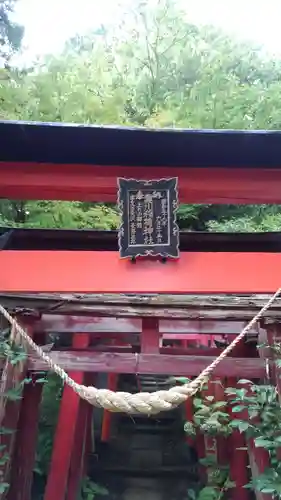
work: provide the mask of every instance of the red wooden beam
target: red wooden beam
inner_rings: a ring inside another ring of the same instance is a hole
[[[79,454],[81,450],[73,450],[73,445],[78,443],[77,438],[75,441],[75,434],[77,427],[79,412],[81,401],[79,397],[69,386],[65,386],[63,393],[54,442],[50,468],[44,496],[44,500],[61,500],[65,498],[70,465],[73,451]],[[73,339],[73,346],[78,349],[85,349],[89,344],[90,339],[88,334],[76,334]],[[84,370],[82,365],[79,371],[70,371],[69,375],[79,384],[84,384]],[[73,483],[75,487],[80,478],[81,467],[76,470],[79,477],[75,477]]]
[[[95,334],[100,336],[117,334],[136,334],[141,332],[141,318],[94,317],[67,315],[60,314],[58,309],[57,314],[43,314],[40,320],[36,322],[34,326],[36,334],[48,333],[75,333],[78,331],[82,333],[91,333],[91,339]],[[171,319],[167,320],[159,319],[159,330],[163,338],[180,338],[188,340],[193,340],[202,334],[220,335],[223,334],[234,335],[239,334],[246,324],[245,321],[217,320],[195,319],[187,320]],[[251,333],[258,333],[257,327],[251,329]],[[141,314],[141,309],[138,314]],[[122,338],[117,336],[116,338]]]
[[[52,360],[66,370],[75,372],[83,370],[89,372],[156,374],[179,375],[193,376],[197,375],[215,359],[216,357],[196,355],[191,356],[175,355],[153,354],[116,353],[82,352],[77,351],[65,352],[56,351],[49,353]],[[244,358],[235,358],[227,357],[217,367],[215,371],[215,376],[228,376],[248,378],[260,378],[265,376],[265,363],[260,358],[247,358],[246,363]],[[42,371],[47,369],[46,365],[43,361],[36,358],[30,358],[29,363],[29,370]]]
[[[80,201],[116,202],[117,194],[117,177],[132,178],[132,168],[120,166],[116,167],[102,167],[91,165],[57,165],[45,163],[26,163],[0,162],[0,197],[17,199],[82,200]],[[281,171],[272,169],[239,169],[239,176],[236,169],[210,168],[173,168],[172,173],[179,178],[179,193],[181,203],[214,203],[227,204],[281,203]],[[160,169],[151,167],[149,171],[149,179],[159,179]],[[133,172],[134,178],[143,178],[143,167],[134,167]],[[171,177],[171,168],[164,166],[161,170],[161,177]]]
[[[97,293],[202,293],[272,293],[280,286],[281,276],[281,253],[182,253],[180,259],[175,261],[170,261],[165,264],[157,261],[139,261],[134,265],[128,261],[120,260],[118,252],[40,251],[1,251],[0,256],[1,279],[0,292],[58,292]]]
[[[9,500],[30,500],[36,451],[40,404],[41,400],[43,385],[40,383],[36,383],[36,376],[30,383],[26,384],[24,388],[17,433],[16,437],[14,454],[12,464],[10,485],[11,484],[7,498]]]

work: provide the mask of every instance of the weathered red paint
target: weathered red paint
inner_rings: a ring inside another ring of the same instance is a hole
[[[75,431],[73,446],[71,456],[68,479],[66,496],[66,500],[77,500],[77,497],[80,483],[84,470],[85,463],[84,458],[87,434],[87,423],[88,409],[89,403],[81,399],[79,402],[79,407],[78,414]]]
[[[53,314],[43,314],[40,320],[35,323],[35,333],[41,334],[44,333],[75,333],[78,331],[82,333],[100,334],[127,333],[140,333],[142,328],[141,319],[137,318],[94,317]],[[215,335],[219,337],[222,334],[234,335],[239,334],[244,327],[246,323],[242,321],[206,320],[165,320],[159,319],[159,330],[164,339],[180,338],[189,340],[193,340],[197,339],[199,335],[206,334]],[[257,333],[257,327],[251,328],[251,333]]]
[[[15,449],[16,431],[18,427],[22,400],[18,401],[6,401],[6,404],[4,408],[4,415],[0,415],[0,425],[9,429],[14,430],[14,432],[9,434],[0,434],[0,445],[5,447],[0,452],[0,459],[5,454],[9,456],[9,460],[4,462],[0,467],[1,481],[10,483],[9,477],[11,461]],[[18,366],[8,364],[7,377],[2,388],[3,392],[13,388],[15,380],[19,383],[23,381],[26,376],[27,368],[27,364],[26,362],[19,373]],[[18,318],[18,322],[22,325],[32,339],[34,332],[33,329],[33,322],[32,318]],[[4,494],[0,494],[0,499],[2,499]]]
[[[36,383],[37,377],[33,377],[31,382],[25,385],[22,400],[16,436],[14,453],[12,461],[11,477],[10,482],[11,486],[8,493],[7,500],[31,500],[31,492],[36,452],[38,426],[40,405],[43,387],[43,383]]]
[[[102,167],[91,165],[69,165],[65,164],[31,163],[0,162],[0,197],[15,199],[78,200],[83,201],[116,202],[117,177],[132,178],[132,167],[112,166]],[[181,203],[253,204],[272,203],[270,204],[281,203],[280,187],[281,183],[281,171],[276,169],[239,169],[239,176],[236,169],[208,168],[173,168],[173,175],[179,178],[179,194]],[[149,179],[159,179],[159,168],[150,167],[149,172]],[[144,171],[142,167],[134,167],[133,171],[134,177],[142,179]],[[161,177],[171,177],[171,168],[163,166],[161,170]]]
[[[130,261],[120,259],[118,252],[106,251],[102,252],[64,251],[2,251],[0,255],[1,279],[0,292],[53,292],[102,293],[191,293],[271,293],[276,291],[280,285],[281,273],[281,253],[193,253],[183,252],[178,260],[168,262],[164,264],[159,261],[140,260],[134,266]]]
[[[50,468],[44,496],[44,500],[62,500],[65,496],[71,459],[73,448],[75,441],[75,434],[81,401],[79,397],[69,386],[65,386],[62,397],[57,427],[54,442]],[[73,346],[77,349],[84,349],[88,347],[90,338],[88,334],[76,334],[73,338]],[[71,372],[68,374],[79,384],[84,384],[84,371],[79,371]]]
[[[102,372],[152,374],[159,374],[191,376],[199,375],[203,369],[207,367],[216,357],[197,355],[193,356],[154,354],[116,353],[92,352],[86,351],[80,352],[78,350],[69,352],[57,351],[50,352],[50,358],[67,371],[71,370],[75,372],[83,370],[90,372]],[[235,358],[227,357],[221,361],[215,370],[214,375],[219,377],[232,376],[247,378],[262,378],[265,374],[265,369],[264,362],[258,358],[247,358],[247,363],[244,358]],[[47,366],[43,361],[36,358],[30,358],[29,365],[29,369],[37,371],[47,370]]]
[[[140,339],[141,345],[141,353],[146,354],[155,354],[159,353],[160,339],[159,326],[159,322],[157,318],[142,318],[142,330]]]
[[[228,439],[228,445],[230,452],[229,460],[230,470],[230,479],[235,483],[235,487],[231,489],[230,494],[231,500],[250,500],[251,494],[249,490],[243,487],[249,482],[249,460],[245,435],[238,430],[234,430]],[[229,410],[230,418],[235,419],[247,420],[248,418],[247,411],[243,411],[238,413],[233,413],[229,405]],[[228,377],[226,384],[228,388],[237,388],[237,379],[235,378]]]
[[[83,472],[83,476],[87,476],[88,474],[88,462],[89,456],[92,451],[93,439],[93,415],[94,407],[88,403],[87,408],[87,413],[86,432],[86,436],[84,456]],[[86,379],[85,384],[88,385],[93,385],[95,384],[95,380],[92,374],[86,374]]]
[[[248,443],[248,447],[249,459],[251,468],[251,472],[254,479],[257,479],[264,472],[267,467],[270,467],[269,456],[268,452],[264,448],[256,447],[254,443],[254,438],[250,438]],[[260,491],[255,490],[256,500],[272,500],[272,495],[270,494],[260,492]],[[240,496],[239,499],[240,500]]]
[[[103,412],[103,419],[102,423],[101,440],[103,442],[107,442],[110,440],[111,430],[112,413],[105,409]],[[116,391],[117,387],[118,377],[115,373],[109,373],[108,376],[108,387],[107,387],[109,390]]]
[[[214,377],[212,380],[213,382],[213,386],[212,393],[214,397],[214,401],[219,402],[225,402],[225,406],[221,408],[221,411],[224,412],[227,410],[225,394],[225,388],[226,378],[218,378]],[[229,451],[226,438],[222,436],[218,436],[216,439],[217,445],[217,455],[218,463],[223,466],[229,464]]]
[[[193,414],[194,416],[193,407],[193,397],[189,397],[191,398],[188,398],[185,404],[185,417],[187,422],[189,422],[193,423]],[[186,440],[189,445],[189,446],[193,447],[194,445],[194,438],[190,436],[186,435]]]

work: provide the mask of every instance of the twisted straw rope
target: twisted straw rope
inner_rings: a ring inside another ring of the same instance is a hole
[[[86,386],[78,384],[59,366],[37,345],[33,341],[26,332],[1,304],[0,307],[0,312],[16,330],[27,345],[34,350],[39,357],[47,364],[50,370],[54,372],[82,398],[86,400],[91,404],[97,407],[104,408],[113,412],[124,412],[130,414],[145,414],[149,415],[173,409],[178,406],[201,389],[220,362],[221,362],[246,335],[250,330],[261,318],[281,293],[281,287],[276,292],[263,307],[234,340],[208,367],[206,367],[196,379],[181,386],[176,386],[169,389],[150,393],[142,392],[135,394],[124,392],[115,392],[105,389],[98,389],[92,386]]]

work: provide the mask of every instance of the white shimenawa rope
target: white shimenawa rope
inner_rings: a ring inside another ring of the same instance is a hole
[[[152,393],[141,392],[134,394],[123,392],[114,392],[107,389],[98,389],[92,386],[86,386],[78,384],[58,365],[31,339],[27,333],[1,304],[0,307],[0,312],[18,333],[23,341],[23,345],[28,345],[47,365],[49,369],[55,373],[82,398],[86,400],[92,405],[109,410],[113,412],[124,412],[130,414],[143,414],[150,415],[175,408],[192,396],[206,383],[210,376],[218,365],[246,335],[251,329],[264,315],[281,293],[281,288],[279,288],[263,307],[224,351],[192,381],[180,386],[173,387],[168,390],[163,390]]]

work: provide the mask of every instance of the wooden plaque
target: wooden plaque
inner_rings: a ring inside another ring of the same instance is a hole
[[[122,219],[119,231],[119,250],[121,258],[133,258],[139,256],[160,256],[164,258],[169,257],[175,258],[179,257],[179,230],[176,220],[176,212],[178,208],[178,194],[177,187],[178,179],[174,178],[155,180],[141,180],[118,178],[118,203]]]

